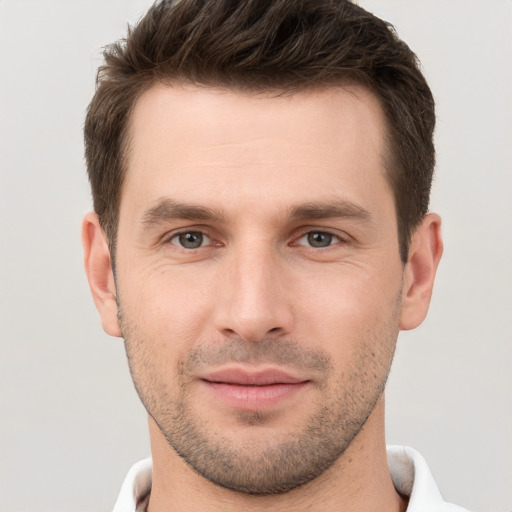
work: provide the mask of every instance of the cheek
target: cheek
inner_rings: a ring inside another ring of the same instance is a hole
[[[124,319],[134,326],[144,337],[147,343],[151,343],[152,350],[166,358],[178,358],[180,353],[190,349],[191,344],[204,337],[206,320],[211,314],[211,300],[207,291],[209,287],[201,276],[188,273],[184,277],[183,272],[172,269],[139,269],[134,267],[130,273],[124,274],[125,279],[120,278],[119,293]]]
[[[392,275],[388,272],[377,273],[374,268],[366,268],[351,266],[341,266],[337,268],[332,268],[328,271],[321,274],[317,273],[310,278],[299,277],[298,284],[294,293],[297,304],[302,303],[300,315],[304,315],[310,318],[325,319],[330,318],[332,322],[348,323],[357,322],[361,328],[366,322],[378,322],[384,319],[396,306],[396,301],[400,291],[401,278],[398,272]]]
[[[375,275],[360,269],[340,269],[336,272],[331,272],[323,278],[302,281],[297,289],[295,306],[296,329],[299,339],[330,351],[334,357],[344,360],[353,359],[357,351],[361,350],[365,343],[372,343],[377,339],[389,346],[393,345],[396,337],[399,314],[400,280],[397,276],[394,280],[379,280]]]

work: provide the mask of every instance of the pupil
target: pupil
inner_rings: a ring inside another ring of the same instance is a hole
[[[332,241],[332,235],[327,233],[313,232],[308,235],[308,241],[311,246],[316,247],[326,247],[330,245]]]
[[[188,233],[184,233],[179,236],[179,240],[181,245],[186,248],[197,248],[201,246],[203,241],[203,237],[201,233],[195,232]]]

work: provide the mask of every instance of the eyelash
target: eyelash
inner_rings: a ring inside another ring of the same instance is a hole
[[[317,246],[311,245],[311,240],[307,240],[310,242],[307,246],[313,249],[327,249],[339,243],[346,243],[346,241],[340,236],[329,231],[319,230],[309,230],[300,236],[293,244],[301,245],[297,242],[305,238],[308,238],[313,235],[320,235],[328,237],[329,242],[335,240],[335,243],[330,243],[325,246]]]
[[[203,230],[197,229],[187,229],[189,230],[184,230],[174,233],[170,236],[165,239],[163,243],[169,243],[178,247],[183,250],[190,251],[202,248],[205,245],[201,244],[198,248],[188,248],[173,242],[173,240],[178,240],[180,236],[187,235],[201,235],[201,237],[205,238],[210,241],[207,245],[212,242],[212,238]]]
[[[174,233],[165,239],[163,243],[169,243],[176,246],[180,249],[189,252],[200,249],[213,243],[220,248],[223,244],[214,240],[205,230],[197,229],[187,229]],[[303,246],[313,250],[328,249],[338,244],[344,244],[348,243],[348,240],[328,230],[314,229],[310,229],[303,232],[300,236],[296,237],[290,245],[292,246]],[[203,239],[198,247],[185,247],[181,244],[173,241],[184,235],[200,235]],[[316,246],[309,244],[304,244],[298,243],[303,239],[312,235],[318,235],[327,236],[329,242],[334,241],[325,246]],[[206,244],[204,244],[204,238],[208,239]]]

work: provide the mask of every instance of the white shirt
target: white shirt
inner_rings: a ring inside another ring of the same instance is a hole
[[[410,498],[407,512],[468,512],[462,508],[444,501],[439,491],[432,475],[423,457],[412,448],[399,446],[388,446],[387,451],[389,469],[396,490],[401,494]],[[128,473],[123,484],[117,501],[112,512],[146,512],[148,502],[151,489],[152,475],[152,462],[149,458],[135,464]]]

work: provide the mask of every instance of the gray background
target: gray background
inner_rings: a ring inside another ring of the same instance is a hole
[[[91,207],[82,154],[82,127],[84,111],[92,95],[94,77],[102,46],[124,35],[127,21],[135,22],[151,2],[144,0],[0,0],[0,318],[0,511],[5,512],[110,511],[123,478],[130,465],[149,453],[145,415],[131,384],[121,341],[107,337],[101,329],[82,270],[79,230],[82,215]],[[391,21],[421,59],[438,102],[438,171],[431,208],[443,215],[446,247],[428,320],[416,331],[402,334],[388,389],[387,441],[416,447],[427,459],[445,497],[475,511],[512,512],[512,169],[512,71],[511,0],[363,0],[360,4]]]

